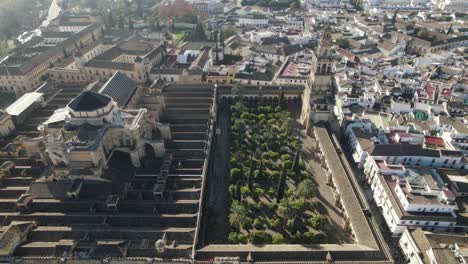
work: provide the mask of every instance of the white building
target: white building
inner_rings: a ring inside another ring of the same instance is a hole
[[[248,16],[241,17],[239,18],[238,23],[239,26],[248,26],[263,27],[267,27],[269,24],[269,18],[263,15],[246,15]]]
[[[433,264],[466,263],[467,254],[466,249],[466,244],[468,243],[468,239],[465,235],[442,233],[433,233],[421,230],[422,229],[408,229],[404,231],[399,241],[399,245],[403,252],[408,264],[425,264],[429,263]]]
[[[367,180],[371,187],[376,205],[380,207],[384,218],[390,230],[394,234],[401,234],[408,227],[420,227],[426,230],[437,231],[450,231],[454,229],[456,222],[456,216],[455,211],[459,209],[455,203],[455,195],[450,189],[446,187],[439,174],[434,169],[428,168],[415,168],[405,167],[401,165],[389,165],[385,160],[379,159],[375,159],[371,157],[365,165],[364,170]]]

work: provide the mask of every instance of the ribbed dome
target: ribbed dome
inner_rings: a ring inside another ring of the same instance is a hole
[[[78,112],[83,111],[94,111],[98,109],[102,108],[106,106],[110,103],[112,99],[108,96],[89,91],[85,91],[71,101],[68,105],[68,107],[74,111]]]

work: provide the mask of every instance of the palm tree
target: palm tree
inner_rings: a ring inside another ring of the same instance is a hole
[[[285,226],[288,219],[289,219],[296,215],[296,210],[293,205],[291,200],[288,198],[283,198],[278,205],[278,207],[277,212],[280,217],[283,218],[283,226]]]
[[[316,196],[317,190],[317,188],[315,184],[310,179],[306,179],[300,183],[299,184],[296,192],[297,196],[306,199],[310,199]]]
[[[241,226],[241,225],[245,224],[245,223],[247,219],[247,212],[245,208],[241,205],[238,203],[233,203],[231,207],[231,213],[229,216],[229,221],[231,225],[231,226],[235,226],[239,231]]]

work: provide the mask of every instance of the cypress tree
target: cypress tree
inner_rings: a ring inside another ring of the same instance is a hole
[[[253,158],[251,154],[250,161],[250,165],[248,177],[248,186],[250,190],[253,190],[253,183],[254,171],[254,167]]]
[[[239,202],[241,202],[242,198],[241,189],[241,181],[239,180],[236,185],[236,197]]]
[[[452,23],[447,31],[447,34],[452,34],[453,32],[453,27],[452,29],[453,25]]]
[[[284,193],[286,186],[286,181],[287,171],[285,167],[286,166],[283,166],[281,176],[278,183],[277,190],[277,202],[280,202],[283,197],[284,197]]]
[[[119,19],[119,29],[124,29],[124,20],[123,16],[120,16]]]
[[[299,184],[298,175],[300,171],[299,167],[300,159],[300,148],[299,146],[296,152],[294,157],[292,166],[292,170],[294,173],[294,177],[295,185]]]
[[[301,149],[299,146],[296,152],[294,157],[292,166],[292,170],[294,173],[298,173],[299,171],[300,154],[300,149]]]
[[[115,20],[114,22],[112,11],[109,11],[108,22],[110,28],[114,28],[115,24]]]
[[[261,179],[263,178],[264,174],[264,169],[263,160],[260,161],[259,169],[258,178]]]

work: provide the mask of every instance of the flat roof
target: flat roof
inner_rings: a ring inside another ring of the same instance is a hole
[[[350,223],[353,227],[356,237],[357,242],[362,245],[376,249],[378,248],[378,245],[364,213],[358,198],[352,187],[353,182],[349,179],[334,147],[329,134],[326,128],[315,125],[314,130],[317,134],[317,138],[322,148],[323,153],[329,164],[334,166],[329,166],[329,168],[334,177],[334,180],[342,200],[350,219]]]
[[[22,96],[9,106],[6,108],[6,112],[12,116],[17,116],[21,114],[35,102],[42,98],[43,94],[44,93],[34,92],[30,92],[32,93],[27,93]]]

